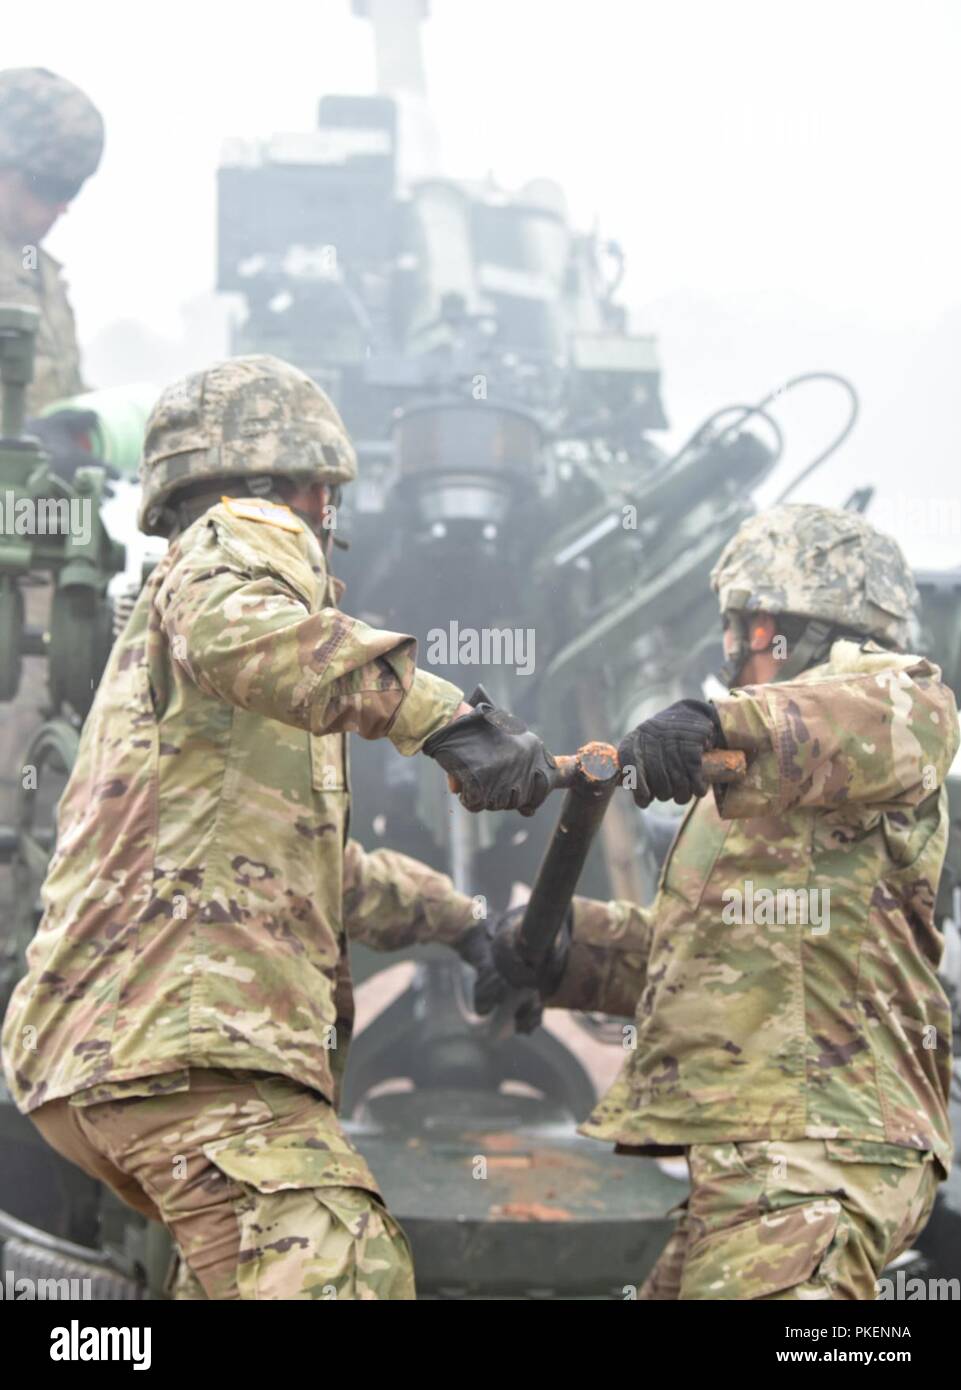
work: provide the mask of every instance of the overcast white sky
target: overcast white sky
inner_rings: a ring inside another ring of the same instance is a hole
[[[953,497],[961,490],[961,228],[958,142],[961,129],[961,3],[951,0],[435,0],[424,37],[429,88],[452,175],[493,175],[508,188],[543,174],[563,183],[577,221],[620,239],[630,259],[625,292],[636,328],[661,334],[665,398],[677,442],[711,410],[731,400],[753,399],[797,371],[825,367],[849,374],[862,394],[863,418],[849,444],[796,499],[842,502],[852,487],[873,480],[882,485],[886,521],[897,529],[915,562],[961,563],[961,537],[907,507]],[[311,128],[321,93],[373,90],[374,70],[371,29],[351,16],[349,0],[164,0],[47,0],[43,7],[11,6],[3,18],[3,65],[47,65],[85,87],[104,112],[109,139],[102,167],[49,241],[66,266],[83,341],[94,346],[103,328],[125,317],[176,340],[182,333],[181,305],[212,289],[214,275],[215,171],[223,138]],[[842,421],[842,398],[811,388],[782,410],[791,448],[780,485]]]

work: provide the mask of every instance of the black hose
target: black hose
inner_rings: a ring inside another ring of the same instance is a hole
[[[782,502],[842,444],[853,428],[859,413],[859,399],[853,385],[841,374],[825,371],[812,371],[793,377],[753,405],[733,404],[716,411],[703,422],[669,461],[671,467],[693,446],[701,442],[703,435],[723,416],[733,411],[741,412],[737,418],[718,435],[714,443],[720,443],[732,431],[740,427],[744,420],[753,415],[760,415],[774,430],[777,441],[777,447],[771,466],[777,463],[783,455],[784,442],[782,430],[765,408],[787,391],[803,383],[815,380],[833,381],[844,387],[851,399],[851,413],[843,429],[826,448],[801,470],[776,499],[777,504]]]
[[[775,436],[776,446],[770,467],[776,464],[783,455],[784,445],[783,432],[775,419],[764,409],[765,401],[755,405],[736,403],[724,407],[712,413],[694,432],[668,462],[667,467],[671,467],[679,461],[688,450],[701,442],[702,438],[719,419],[733,411],[740,411],[738,419],[721,431],[714,443],[719,443],[731,432],[739,426],[744,419],[752,415],[758,415],[770,426]]]
[[[813,380],[828,380],[836,382],[848,392],[851,403],[851,412],[845,426],[825,450],[801,470],[776,499],[776,503],[781,503],[842,444],[851,432],[857,420],[860,408],[858,395],[854,387],[845,377],[833,372],[816,371],[802,374],[791,379],[763,400],[760,404],[765,405],[783,392],[805,382]]]

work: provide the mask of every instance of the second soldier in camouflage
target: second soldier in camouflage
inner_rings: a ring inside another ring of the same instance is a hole
[[[572,936],[558,948],[541,985],[547,1005],[633,1016],[622,1074],[581,1128],[583,1133],[641,1155],[687,1154],[693,1186],[672,1238],[639,1296],[660,1299],[872,1299],[880,1271],[922,1230],[953,1155],[947,1099],[951,1068],[950,1011],[937,974],[944,942],[932,915],[948,832],[945,776],[959,744],[953,696],[930,661],[907,652],[915,585],[896,546],[856,515],[813,506],[782,506],[745,522],[712,574],[725,623],[730,694],[713,702],[683,701],[631,731],[618,750],[643,807],[653,798],[692,802],[670,849],[652,905],[575,899]],[[744,750],[749,763],[744,781],[706,794],[699,759],[711,745]],[[494,952],[507,981],[533,983],[517,944],[516,917],[500,922]],[[479,1007],[491,1007],[500,991],[488,978],[480,982]]]

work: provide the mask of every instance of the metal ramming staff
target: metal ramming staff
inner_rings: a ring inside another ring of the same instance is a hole
[[[536,971],[547,961],[565,918],[591,845],[612,796],[622,779],[616,748],[609,744],[591,741],[573,755],[557,757],[552,789],[567,789],[560,816],[539,869],[517,936],[520,952]],[[745,753],[735,750],[709,750],[703,754],[702,765],[707,782],[723,784],[738,780],[746,769]],[[498,1009],[492,1029],[499,1037],[512,1030],[517,1005],[528,993],[520,990]]]
[[[519,932],[519,944],[526,959],[537,969],[546,961],[571,901],[592,842],[614,792],[622,777],[616,749],[610,744],[591,741],[573,755],[558,757],[553,788],[567,788],[561,814],[538,872]],[[702,757],[702,767],[708,783],[727,783],[738,779],[745,772],[745,755],[741,751],[709,750]]]
[[[554,789],[567,788],[559,819],[539,868],[518,934],[518,943],[524,958],[538,970],[548,958],[563,922],[591,846],[621,775],[616,750],[611,744],[591,741],[573,755],[558,757]]]

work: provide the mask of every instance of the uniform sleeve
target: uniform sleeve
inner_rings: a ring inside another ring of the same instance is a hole
[[[546,1006],[586,1011],[598,1011],[624,1017],[632,1017],[645,982],[653,932],[654,910],[626,901],[603,902],[577,897],[574,901],[573,933],[566,970],[559,987],[545,1002]]]
[[[474,900],[454,888],[450,878],[401,853],[385,849],[368,852],[355,840],[349,840],[345,851],[344,920],[348,938],[378,950],[393,950],[430,942],[452,945],[475,923]]]
[[[922,658],[907,664],[809,680],[741,688],[715,701],[728,748],[745,750],[748,760],[748,773],[741,782],[714,789],[719,811],[723,819],[746,818],[798,808],[837,808],[847,804],[869,804],[881,810],[917,806],[942,784],[958,746],[958,719],[952,692],[941,680],[938,668]]]
[[[206,695],[317,734],[355,732],[368,739],[388,737],[403,754],[415,754],[430,735],[450,721],[463,696],[455,686],[416,667],[416,643],[414,637],[375,629],[332,606],[311,612],[310,594],[314,581],[303,555],[303,539],[256,522],[237,523],[230,531],[212,521],[173,563],[155,599],[173,659]]]

